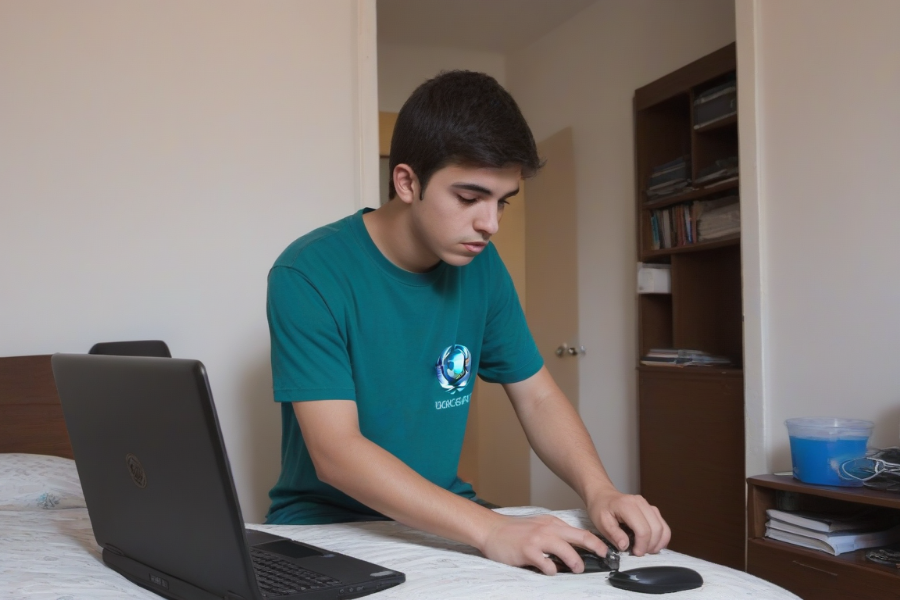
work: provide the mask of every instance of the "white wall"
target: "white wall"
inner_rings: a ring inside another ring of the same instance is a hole
[[[784,419],[795,416],[835,415],[873,420],[877,425],[870,444],[882,447],[900,444],[900,372],[895,359],[900,325],[900,281],[896,277],[895,240],[900,219],[896,175],[900,158],[900,36],[900,3],[893,0],[861,0],[850,3],[840,0],[738,0],[738,44],[755,50],[739,57],[756,71],[753,78],[740,76],[742,93],[757,104],[756,125],[741,121],[741,139],[755,146],[759,169],[750,179],[757,190],[742,189],[742,203],[759,219],[752,245],[759,268],[744,307],[753,310],[746,318],[753,326],[747,341],[759,347],[748,403],[748,472],[789,469],[790,461]],[[742,157],[742,183],[746,179]]]
[[[588,348],[580,369],[580,410],[613,482],[624,491],[635,492],[638,488],[636,373],[635,231],[632,97],[635,89],[735,40],[733,0],[601,0],[533,44],[507,57],[507,86],[518,102],[538,141],[569,125],[574,131],[578,204],[580,342]],[[532,461],[532,502],[546,506],[565,504],[571,499],[564,486],[537,459]]]
[[[499,53],[464,49],[421,46],[380,42],[378,46],[378,98],[379,110],[387,112],[398,112],[406,100],[418,85],[435,76],[442,70],[458,69],[484,72],[492,76],[503,85],[505,80],[505,57]]]
[[[289,242],[312,228],[349,214],[358,207],[360,171],[376,174],[376,146],[359,132],[372,130],[376,109],[375,81],[358,83],[360,61],[374,60],[374,0],[316,0],[252,3],[212,0],[82,0],[76,3],[15,0],[0,3],[0,328],[0,356],[86,351],[96,341],[160,338],[168,342],[175,356],[201,359],[206,363],[245,518],[259,521],[268,507],[267,491],[279,473],[280,412],[272,401],[265,310],[266,274],[273,261]],[[358,28],[369,30],[368,36],[357,47]]]

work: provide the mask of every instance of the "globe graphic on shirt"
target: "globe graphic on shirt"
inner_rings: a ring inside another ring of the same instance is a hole
[[[436,363],[435,367],[437,378],[441,386],[452,394],[464,388],[468,382],[471,372],[471,355],[468,349],[464,345],[455,344],[446,348]]]

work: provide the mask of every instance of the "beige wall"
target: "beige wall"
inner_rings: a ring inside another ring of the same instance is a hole
[[[484,72],[492,76],[502,84],[505,82],[505,57],[499,53],[464,49],[420,46],[379,42],[378,47],[378,94],[379,110],[389,112],[398,112],[405,101],[418,85],[433,77],[443,70],[460,69]]]
[[[738,0],[738,41],[742,115],[747,102],[756,102],[756,124],[741,120],[743,214],[752,217],[752,231],[745,230],[745,267],[745,299],[748,352],[748,473],[787,469],[790,463],[784,419],[796,416],[835,415],[873,420],[877,424],[871,444],[880,447],[897,445],[900,431],[900,372],[894,360],[900,323],[900,281],[896,277],[895,239],[900,218],[896,178],[900,156],[900,36],[900,3],[893,0],[861,0],[851,3],[840,0]],[[754,173],[745,170],[751,152],[757,167]]]
[[[175,356],[201,359],[206,363],[245,518],[259,521],[269,505],[266,494],[279,472],[280,417],[271,397],[265,294],[267,270],[286,244],[312,228],[344,216],[363,204],[360,181],[377,173],[376,87],[361,72],[374,70],[374,0],[314,0],[253,3],[213,0],[82,0],[78,2],[15,0],[0,2],[0,208],[0,356],[85,351],[96,341],[160,338],[168,342]]]
[[[735,40],[733,0],[600,0],[543,38],[507,57],[507,85],[519,103],[537,138],[542,139],[569,125],[574,131],[578,204],[580,341],[588,350],[580,367],[580,411],[614,483],[625,491],[638,491],[635,357],[636,353],[635,263],[636,259],[632,124],[632,97],[635,89]],[[531,476],[532,503],[552,507],[570,505],[573,500],[564,485],[534,457]]]

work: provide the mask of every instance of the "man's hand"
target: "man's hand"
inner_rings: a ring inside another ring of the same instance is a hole
[[[502,518],[488,532],[480,549],[487,558],[513,566],[534,566],[547,575],[557,574],[556,564],[544,554],[554,554],[561,560],[575,573],[581,573],[584,569],[584,563],[572,545],[590,550],[599,556],[606,556],[607,548],[605,543],[589,531],[570,526],[561,520],[550,515],[541,515],[533,517],[516,517],[497,515]]]
[[[619,524],[625,523],[634,533],[634,543],[630,553],[635,556],[641,556],[647,553],[655,554],[668,545],[671,537],[671,531],[656,507],[649,504],[642,496],[623,494],[613,489],[599,496],[588,505],[588,512],[593,522],[604,536],[622,551],[628,548],[628,536]]]

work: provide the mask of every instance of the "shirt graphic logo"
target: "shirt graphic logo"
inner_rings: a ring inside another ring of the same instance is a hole
[[[437,361],[435,367],[437,378],[441,386],[452,394],[462,390],[467,385],[471,372],[471,356],[468,348],[462,345],[454,344],[445,349],[441,356]]]

